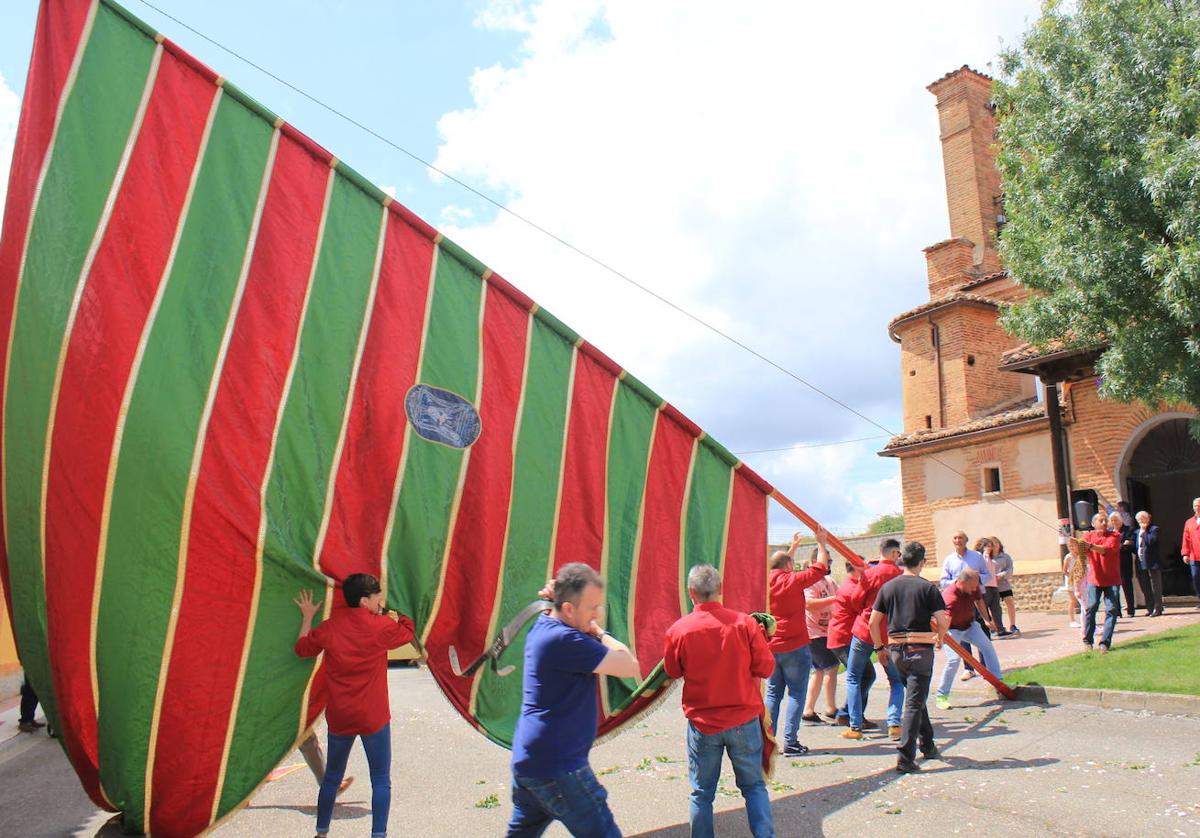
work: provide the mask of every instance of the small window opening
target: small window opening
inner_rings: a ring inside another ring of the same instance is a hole
[[[970,366],[974,366],[976,362],[976,359],[974,355],[967,355],[967,364]]]
[[[999,466],[996,467],[986,467],[984,470],[984,493],[1001,493],[1001,474]]]
[[[925,415],[925,425],[926,429],[932,429],[932,415]]]

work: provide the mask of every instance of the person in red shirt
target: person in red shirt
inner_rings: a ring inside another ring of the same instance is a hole
[[[861,609],[860,590],[861,568],[847,561],[845,566],[846,576],[836,590],[827,633],[827,648],[843,668],[847,665],[853,622]],[[847,726],[849,722],[849,713],[847,705],[843,704],[838,710],[833,722],[841,726]]]
[[[1102,596],[1106,602],[1106,616],[1102,636],[1099,644],[1101,653],[1106,653],[1111,646],[1113,635],[1120,610],[1119,593],[1122,579],[1120,565],[1120,533],[1109,529],[1109,522],[1105,513],[1097,513],[1092,520],[1094,529],[1083,536],[1083,540],[1092,545],[1088,555],[1087,583],[1083,641],[1086,649],[1092,651],[1096,625],[1096,616]]]
[[[718,571],[709,565],[697,565],[688,574],[688,591],[695,608],[666,631],[663,660],[664,670],[673,679],[683,678],[682,707],[688,722],[689,777],[691,784],[689,819],[693,838],[713,837],[713,804],[719,780],[723,753],[728,750],[736,781],[744,799],[751,832],[757,838],[774,838],[773,818],[762,770],[763,737],[760,720],[764,710],[759,680],[770,675],[776,665],[762,629],[753,617],[724,607],[721,602],[721,580]]]
[[[984,620],[988,629],[994,630],[996,626],[980,590],[980,573],[973,568],[964,567],[953,584],[942,590],[943,600],[950,617],[949,630],[952,637],[966,648],[969,642],[978,653],[984,666],[999,678],[1002,674],[999,659],[992,641],[977,620],[977,616]],[[947,646],[945,660],[935,700],[936,706],[943,710],[951,708],[949,696],[961,658],[953,648]]]
[[[312,591],[301,591],[295,602],[302,614],[302,625],[294,648],[297,656],[314,657],[323,652],[327,682],[328,762],[318,797],[316,834],[320,838],[328,835],[334,802],[354,740],[361,736],[368,760],[372,789],[372,837],[385,836],[390,805],[390,708],[387,683],[387,650],[400,647],[414,638],[414,624],[408,616],[383,611],[383,596],[379,580],[368,574],[352,574],[341,584],[348,609],[335,609],[331,618],[312,629],[313,620],[322,603],[313,601]]]
[[[876,677],[874,665],[871,659],[875,645],[871,639],[869,624],[878,592],[885,583],[903,574],[897,563],[901,555],[900,542],[889,537],[880,543],[878,560],[864,570],[861,581],[859,599],[860,609],[854,621],[847,663],[846,678],[847,705],[849,710],[849,729],[841,734],[845,738],[858,740],[863,738],[863,729],[870,729],[865,717],[869,691]],[[889,681],[888,725],[890,738],[896,739],[900,737],[904,697],[904,682],[888,655],[880,657]],[[886,622],[883,629],[886,635]]]
[[[1200,497],[1194,499],[1192,503],[1194,514],[1185,524],[1182,537],[1181,550],[1182,557],[1190,572],[1194,593],[1200,600]]]
[[[789,551],[777,551],[770,559],[768,611],[777,619],[776,630],[769,643],[776,664],[767,685],[766,704],[773,730],[779,732],[778,721],[785,691],[789,697],[784,729],[784,757],[800,756],[808,752],[808,748],[798,742],[798,732],[805,702],[812,661],[807,623],[806,588],[830,572],[825,530],[816,531],[818,555],[810,569],[795,571],[794,554],[800,543],[800,533],[795,534]]]

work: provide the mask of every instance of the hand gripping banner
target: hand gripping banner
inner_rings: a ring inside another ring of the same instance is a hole
[[[383,579],[388,605],[413,617],[439,687],[463,718],[500,745],[509,745],[520,703],[522,646],[521,615],[549,575],[568,561],[588,561],[606,577],[608,628],[630,642],[643,665],[642,682],[602,678],[600,732],[614,731],[652,704],[664,681],[655,671],[667,626],[689,610],[684,581],[690,566],[708,562],[723,569],[727,604],[747,612],[765,608],[767,503],[772,487],[590,344],[307,138],[113,3],[45,0],[40,11],[0,239],[0,344],[4,368],[0,415],[1,568],[22,660],[83,786],[97,804],[125,813],[127,825],[163,836],[197,835],[240,807],[324,709],[322,670],[291,652],[300,618],[291,600],[301,588],[324,589],[325,614],[341,600],[333,586],[352,572],[371,572]]]

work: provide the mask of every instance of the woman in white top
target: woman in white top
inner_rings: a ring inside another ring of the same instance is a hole
[[[827,649],[827,633],[837,586],[830,576],[826,575],[806,589],[807,625],[812,656],[812,673],[807,695],[802,721],[811,724],[820,724],[823,720],[815,713],[815,706],[818,695],[824,691],[827,718],[832,722],[836,720],[837,709],[836,700],[836,679],[840,662]],[[817,557],[815,548],[809,562]]]

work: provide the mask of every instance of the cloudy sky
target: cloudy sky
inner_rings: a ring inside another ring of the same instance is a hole
[[[1037,1],[816,4],[794,2],[631,0],[329,2],[325,0],[154,0],[127,0],[128,7],[401,200],[628,368],[736,453],[762,474],[834,531],[849,533],[901,505],[897,463],[877,456],[886,433],[548,237],[329,112],[171,20],[170,15],[476,189],[748,346],[891,431],[900,431],[899,352],[885,333],[890,317],[927,299],[922,248],[949,236],[936,115],[926,84],[965,63],[987,73],[1001,46],[1015,43],[1037,13]],[[37,12],[34,0],[0,0],[0,184],[5,184]],[[772,517],[772,536],[780,540],[795,525],[783,512]]]

